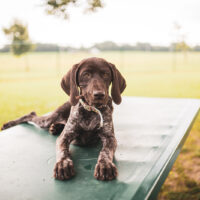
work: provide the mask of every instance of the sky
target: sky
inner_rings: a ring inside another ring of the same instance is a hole
[[[176,33],[174,29],[174,22],[178,23],[181,27],[180,31],[185,37],[186,42],[192,46],[200,44],[200,0],[104,0],[104,8],[99,10],[95,13],[84,13],[82,7],[72,8],[69,9],[70,17],[68,21],[45,13],[44,0],[0,0],[0,47],[9,42],[9,40],[4,34],[2,30],[3,27],[8,27],[13,21],[13,19],[19,19],[28,25],[29,34],[31,39],[34,42],[47,43],[52,43],[60,45],[68,45],[77,47],[82,46],[87,47],[99,42],[108,41],[113,41],[119,44],[125,43],[128,44],[134,44],[138,42],[148,42],[154,45],[168,45],[176,40]]]

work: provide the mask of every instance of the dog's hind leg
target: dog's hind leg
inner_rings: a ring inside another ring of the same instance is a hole
[[[37,116],[35,112],[32,112],[22,117],[4,124],[1,129],[1,130],[5,130],[6,129],[22,123],[32,122],[39,126],[40,127],[45,129],[49,129],[51,125],[56,124],[63,124],[63,122],[67,122],[71,108],[71,106],[69,102],[66,102],[66,103],[62,105],[53,112],[47,115],[43,116]],[[57,134],[53,132],[60,132],[60,130],[61,128],[62,130],[62,126],[59,127],[56,127],[56,129],[58,128],[59,130],[57,131],[53,131],[52,130],[52,134]]]
[[[21,117],[15,120],[10,121],[4,124],[3,125],[1,129],[2,130],[4,130],[19,124],[22,123],[30,121],[32,121],[33,118],[36,117],[36,113],[34,112],[32,112],[28,114],[23,116],[24,117]]]
[[[15,120],[10,121],[6,123],[2,126],[1,130],[4,130],[19,124],[23,123],[32,122],[36,124],[37,125],[42,128],[47,129],[51,126],[52,123],[56,122],[57,118],[59,117],[59,113],[55,113],[55,112],[45,116],[37,116],[35,112],[32,112],[28,114]]]

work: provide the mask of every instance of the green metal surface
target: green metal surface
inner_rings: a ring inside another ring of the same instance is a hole
[[[98,181],[93,178],[93,174],[100,147],[92,148],[80,147],[71,145],[70,147],[75,167],[76,175],[73,179],[64,182],[55,180],[52,176],[55,162],[55,145],[56,137],[39,128],[29,124],[22,124],[4,131],[0,132],[0,199],[5,200],[53,200],[57,199],[62,200],[80,200],[111,200],[124,199],[128,200],[133,199],[139,200],[146,199],[154,199],[168,174],[186,138],[193,121],[198,112],[200,105],[200,101],[191,99],[172,99],[150,98],[141,98],[125,97],[121,105],[115,107],[114,116],[115,131],[118,143],[118,147],[115,155],[115,162],[118,168],[119,174],[118,179],[110,182],[104,182]]]

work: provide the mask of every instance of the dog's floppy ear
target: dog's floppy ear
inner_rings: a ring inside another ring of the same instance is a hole
[[[79,96],[78,86],[77,85],[76,78],[79,64],[75,64],[62,79],[61,82],[61,86],[62,88],[65,92],[67,94],[70,96],[70,101],[71,105],[75,106],[78,102],[78,98],[75,97]]]
[[[112,82],[111,95],[113,100],[116,104],[120,104],[121,102],[121,94],[124,90],[126,87],[126,82],[122,75],[121,74],[115,66],[111,63],[109,63],[110,67],[111,67],[112,75]]]

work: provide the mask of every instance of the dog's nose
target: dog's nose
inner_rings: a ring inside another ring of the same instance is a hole
[[[94,97],[98,99],[100,99],[104,98],[105,94],[105,92],[103,91],[94,91],[93,94]]]

